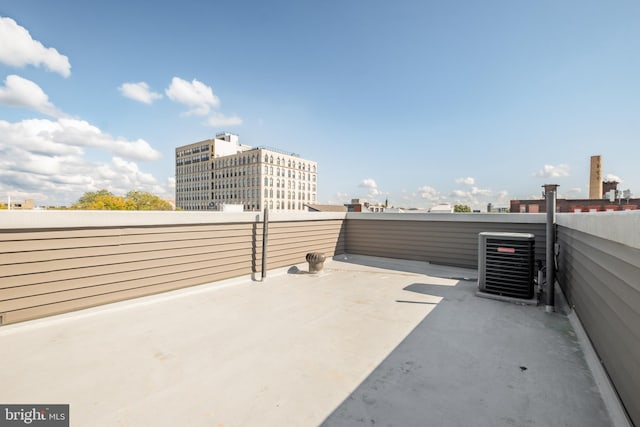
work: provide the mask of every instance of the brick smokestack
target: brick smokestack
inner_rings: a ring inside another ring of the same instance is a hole
[[[602,159],[600,155],[591,156],[590,176],[589,199],[601,199],[603,194],[602,175]]]

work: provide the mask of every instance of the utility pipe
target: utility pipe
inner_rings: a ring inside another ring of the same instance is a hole
[[[268,231],[268,208],[264,208],[263,225],[262,253],[261,274],[262,281],[266,278],[267,260],[267,253]]]
[[[556,191],[548,191],[545,193],[546,201],[546,211],[547,215],[546,219],[546,283],[545,306],[545,310],[548,314],[554,311],[555,299],[555,260],[554,256],[555,238],[556,208]]]

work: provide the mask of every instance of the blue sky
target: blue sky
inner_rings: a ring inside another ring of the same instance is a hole
[[[357,197],[407,207],[430,207],[440,202],[463,203],[483,210],[488,202],[507,207],[510,199],[538,197],[543,183],[558,183],[561,197],[587,198],[590,155],[603,155],[603,173],[622,180],[621,188],[640,196],[640,3],[636,1],[396,1],[269,1],[109,2],[2,0],[0,16],[0,198],[34,198],[38,205],[70,204],[85,192],[106,188],[119,195],[135,188],[174,198],[174,147],[209,138],[222,131],[237,133],[243,144],[275,146],[319,162],[318,195],[319,203],[342,203]]]

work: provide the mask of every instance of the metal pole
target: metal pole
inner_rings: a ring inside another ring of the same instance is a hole
[[[545,312],[550,313],[554,311],[555,299],[555,260],[554,256],[555,238],[556,208],[556,195],[555,191],[548,191],[545,193],[546,201],[546,210],[547,214],[546,229],[546,287]]]
[[[262,256],[261,275],[263,281],[266,278],[267,260],[267,253],[268,231],[268,208],[264,208],[263,227],[262,251]]]

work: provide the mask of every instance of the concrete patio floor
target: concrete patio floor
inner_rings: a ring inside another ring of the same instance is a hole
[[[265,282],[236,279],[0,328],[0,403],[70,404],[71,426],[317,426],[385,425],[398,426],[604,426],[613,424],[567,316],[545,313],[542,307],[518,305],[475,297],[475,271],[407,261],[347,255],[326,262],[324,272],[311,276],[296,268],[271,273]]]

